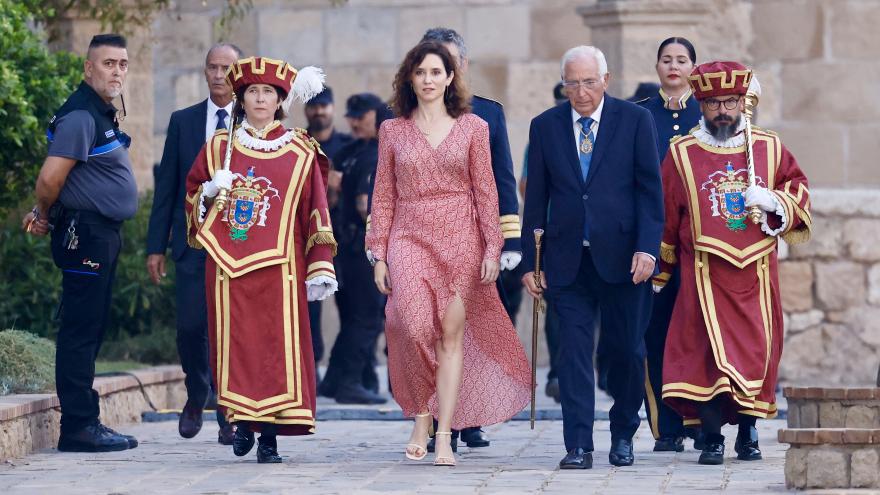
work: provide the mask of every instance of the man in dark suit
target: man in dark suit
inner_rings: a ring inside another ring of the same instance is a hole
[[[561,469],[584,469],[592,467],[595,380],[593,372],[594,322],[600,313],[609,367],[607,387],[615,402],[610,412],[611,447],[609,462],[620,467],[633,464],[632,437],[638,428],[644,377],[644,334],[651,308],[651,286],[645,283],[654,272],[663,226],[663,204],[654,123],[648,110],[605,94],[609,78],[604,54],[594,47],[580,46],[567,51],[562,60],[562,78],[569,101],[548,110],[532,120],[529,141],[529,170],[524,213],[524,231],[530,233],[537,228],[545,229],[541,279],[537,284],[534,275],[536,251],[532,242],[523,245],[523,283],[534,298],[546,294],[558,313],[560,324],[559,376],[566,455],[559,464]]]
[[[208,99],[187,108],[176,111],[171,115],[161,162],[155,175],[155,190],[147,237],[147,268],[154,283],[159,284],[166,274],[165,257],[170,235],[171,254],[176,270],[177,338],[179,356],[184,373],[188,399],[179,418],[179,434],[185,438],[193,438],[202,428],[202,411],[213,395],[208,353],[207,312],[205,297],[205,251],[189,248],[186,239],[187,226],[184,209],[186,178],[192,164],[207,140],[218,130],[228,128],[232,107],[232,91],[225,81],[226,70],[241,56],[241,51],[235,45],[224,43],[213,46],[207,54],[204,72],[210,95]],[[223,444],[232,444],[233,428],[218,413],[217,420],[220,427],[218,441]]]
[[[504,272],[511,272],[516,269],[521,260],[519,207],[514,173],[503,107],[499,102],[475,94],[471,99],[472,113],[487,122],[489,128],[491,163],[499,200],[499,221],[504,239],[504,245],[500,260],[501,274],[496,282],[500,297],[511,320],[515,320],[515,311],[519,305],[516,293],[506,294],[503,279],[507,278]],[[427,30],[421,41],[436,41],[442,43],[458,63],[458,70],[462,75],[466,75],[469,65],[466,46],[462,37],[453,29],[438,27]],[[490,441],[480,427],[464,428],[459,434],[468,447],[486,447],[490,445]],[[452,443],[453,451],[457,451],[457,431],[453,431]],[[433,437],[428,444],[428,451],[433,453],[434,443]]]

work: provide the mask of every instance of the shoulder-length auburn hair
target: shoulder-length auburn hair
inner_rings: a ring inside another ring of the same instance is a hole
[[[409,119],[419,104],[412,83],[415,71],[428,55],[432,54],[436,55],[441,59],[447,74],[454,73],[453,79],[444,95],[444,102],[447,112],[454,118],[471,111],[470,95],[455,61],[445,46],[435,41],[424,41],[415,46],[407,53],[396,74],[393,85],[393,93],[391,105],[396,115]]]

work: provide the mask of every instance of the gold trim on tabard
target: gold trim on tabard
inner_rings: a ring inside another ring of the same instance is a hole
[[[754,380],[748,380],[728,361],[715,306],[710,273],[710,253],[695,251],[695,273],[697,290],[704,321],[717,367],[721,371],[732,378],[746,396],[752,397],[758,394],[762,388],[765,376]],[[759,297],[764,298],[764,285],[760,285]],[[770,340],[768,326],[765,324],[765,339]],[[766,360],[770,359],[769,352],[765,358],[765,371],[767,366]]]
[[[693,174],[693,169],[687,149],[692,146],[699,146],[708,151],[719,154],[743,153],[745,148],[718,148],[703,144],[692,135],[675,142],[670,151],[677,171],[684,185],[691,215],[691,228],[695,251],[709,252],[726,260],[739,268],[743,268],[761,257],[776,250],[777,240],[776,236],[768,236],[743,249],[736,248],[724,240],[703,234],[701,222],[702,218],[699,199],[699,190]],[[755,143],[766,142],[768,163],[766,180],[769,185],[774,184],[780,158],[778,152],[779,141],[777,137],[764,133],[755,133]]]
[[[222,247],[219,240],[210,229],[215,221],[220,221],[224,212],[218,212],[216,208],[210,208],[207,216],[198,234],[198,239],[209,251],[216,261],[230,277],[237,277],[264,267],[288,262],[290,255],[284,256],[286,251],[292,251],[294,247],[293,237],[295,220],[293,218],[302,193],[304,182],[308,174],[315,153],[304,148],[295,140],[278,150],[281,154],[291,152],[291,158],[295,160],[287,189],[284,194],[281,212],[278,213],[281,217],[277,243],[275,248],[260,251],[237,260],[228,255]],[[264,158],[281,156],[270,153],[266,154],[255,152],[253,156]],[[219,158],[219,145],[215,145],[214,150]],[[236,143],[236,150],[240,150]]]
[[[283,324],[285,375],[287,392],[259,400],[229,391],[229,375],[230,329],[229,314],[230,302],[229,285],[238,281],[224,276],[218,265],[218,278],[215,293],[218,314],[222,319],[218,320],[217,330],[218,336],[218,387],[220,391],[217,403],[234,411],[241,411],[253,417],[262,417],[277,411],[288,410],[298,411],[303,404],[299,313],[298,300],[298,289],[300,281],[296,269],[297,253],[292,249],[290,262],[277,267],[282,290],[282,318]]]
[[[647,359],[645,359],[645,378],[646,412],[649,412],[648,416],[650,420],[649,424],[653,436],[656,440],[660,438],[660,433],[658,423],[658,416],[659,412],[652,385],[650,379]]]

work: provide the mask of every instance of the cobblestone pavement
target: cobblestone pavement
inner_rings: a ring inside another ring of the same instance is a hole
[[[606,457],[610,443],[607,421],[596,422],[594,469],[585,471],[561,471],[555,468],[563,454],[561,421],[538,421],[533,432],[526,421],[514,421],[486,428],[493,444],[487,448],[459,450],[457,468],[433,467],[431,454],[422,462],[405,461],[403,451],[412,423],[401,421],[320,421],[315,435],[307,437],[279,437],[279,450],[285,458],[281,465],[257,465],[254,452],[243,458],[234,457],[230,448],[216,444],[216,425],[207,423],[200,436],[188,441],[177,436],[176,422],[145,423],[118,429],[138,437],[142,445],[133,450],[106,454],[70,454],[47,450],[0,466],[0,489],[3,495],[26,494],[246,494],[257,493],[288,494],[439,494],[602,493],[625,494],[722,492],[749,494],[784,491],[783,463],[786,446],[776,443],[776,430],[784,426],[783,420],[758,421],[765,460],[749,463],[735,460],[732,453],[736,427],[728,427],[727,460],[724,466],[700,466],[696,462],[699,453],[689,448],[681,454],[650,452],[654,442],[644,421],[635,438],[636,465],[624,468],[611,467]]]

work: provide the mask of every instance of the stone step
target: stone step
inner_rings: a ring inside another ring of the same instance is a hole
[[[870,388],[790,387],[784,387],[783,393],[787,400],[788,410],[788,427],[793,428],[880,428],[880,387]]]
[[[863,429],[859,428],[794,428],[778,430],[778,442],[791,444],[791,448],[786,452],[785,469],[786,487],[799,489],[810,488],[835,489],[848,488],[880,488],[880,428]]]

